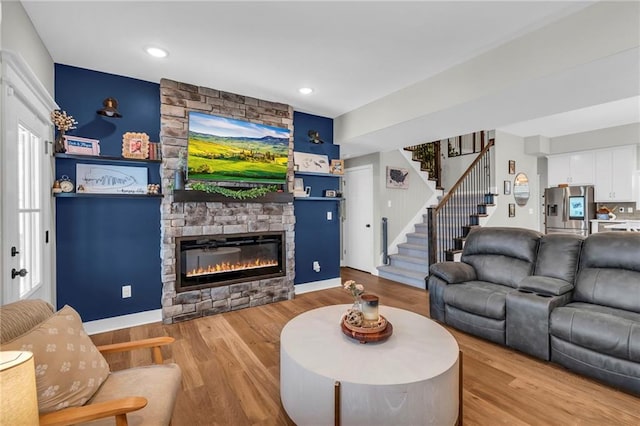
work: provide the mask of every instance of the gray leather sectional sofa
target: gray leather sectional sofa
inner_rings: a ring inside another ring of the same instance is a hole
[[[543,235],[535,231],[517,228],[482,227],[472,230],[467,238],[460,262],[441,262],[431,266],[428,281],[431,317],[461,330],[513,348],[545,360],[550,360],[575,371],[636,394],[640,394],[640,232],[608,232],[594,234],[585,239],[572,234],[555,234]]]

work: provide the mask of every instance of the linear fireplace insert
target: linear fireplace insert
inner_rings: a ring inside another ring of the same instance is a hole
[[[215,235],[176,238],[176,270],[177,274],[176,291],[181,292],[225,285],[286,275],[286,261],[284,232],[269,232],[265,233],[255,233]]]

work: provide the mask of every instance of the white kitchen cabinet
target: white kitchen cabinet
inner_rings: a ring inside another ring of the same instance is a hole
[[[634,192],[633,178],[636,167],[636,146],[633,145],[596,151],[595,166],[595,202],[631,202],[636,200]]]
[[[581,185],[595,184],[594,167],[595,156],[593,151],[585,151],[566,154],[554,155],[548,157],[548,186],[552,187],[560,184]]]

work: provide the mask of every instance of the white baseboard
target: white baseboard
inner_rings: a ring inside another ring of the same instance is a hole
[[[341,277],[334,278],[325,280],[306,283],[302,284],[298,284],[294,286],[295,292],[296,295],[326,289],[337,287],[340,287],[342,284]]]
[[[156,310],[147,311],[136,313],[86,322],[82,323],[87,334],[91,335],[130,327],[162,321],[162,312],[161,308]]]

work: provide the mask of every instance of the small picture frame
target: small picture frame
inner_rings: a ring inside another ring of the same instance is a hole
[[[516,163],[515,160],[509,160],[508,163],[508,174],[515,174],[516,167]]]
[[[503,191],[504,195],[510,195],[511,193],[511,181],[509,180],[504,180],[503,185]]]
[[[404,168],[397,167],[387,166],[386,171],[386,188],[403,189],[409,189],[409,173],[408,169]]]
[[[335,190],[324,190],[324,197],[333,198],[337,197],[337,191]]]
[[[515,217],[515,203],[509,203],[508,206],[508,216],[511,217]]]
[[[100,149],[99,140],[80,137],[76,136],[64,135],[64,146],[67,154],[81,155],[94,156],[100,156]]]
[[[139,159],[146,159],[149,155],[149,136],[145,133],[128,132],[123,135],[122,156],[126,158]]]
[[[344,174],[344,160],[338,159],[332,159],[331,162],[330,168],[330,172],[331,174],[342,175]]]

